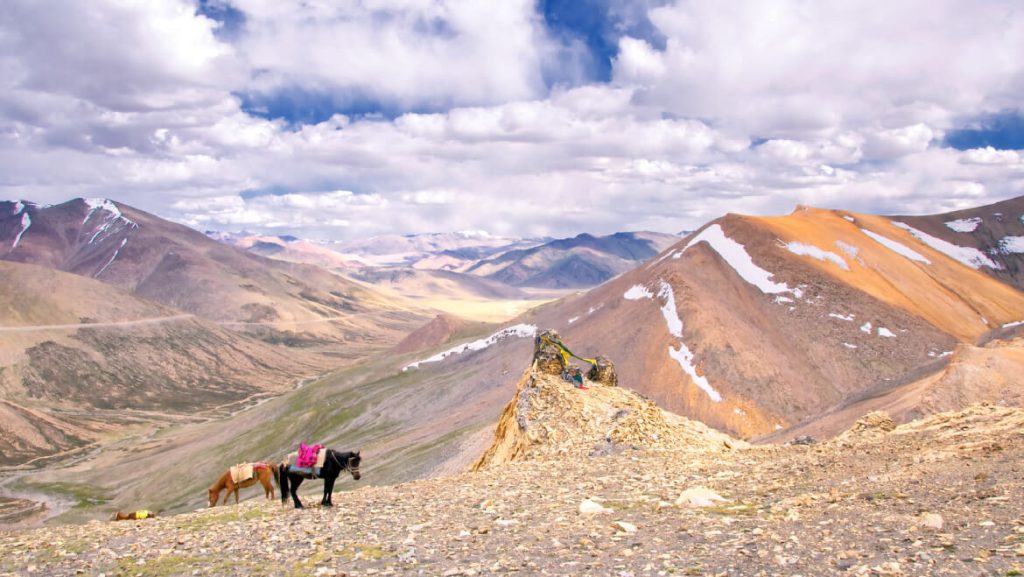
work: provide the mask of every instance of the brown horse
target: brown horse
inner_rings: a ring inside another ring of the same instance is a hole
[[[226,489],[226,493],[222,504],[226,504],[230,495],[234,493],[237,505],[239,501],[239,489],[254,485],[257,481],[261,483],[265,491],[266,499],[274,500],[274,491],[271,479],[278,480],[278,468],[276,464],[259,462],[260,463],[252,463],[254,477],[236,483],[232,480],[231,467],[208,489],[209,503],[210,508],[216,506],[221,491]]]

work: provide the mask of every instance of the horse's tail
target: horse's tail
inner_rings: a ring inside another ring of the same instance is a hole
[[[278,483],[281,494],[281,499],[282,503],[286,503],[286,499],[289,492],[288,471],[288,465],[285,463],[281,463],[277,469],[277,475]]]
[[[269,463],[268,465],[271,472],[273,476],[274,480],[280,490],[281,485],[281,481],[279,475],[279,468],[278,464],[274,463]]]

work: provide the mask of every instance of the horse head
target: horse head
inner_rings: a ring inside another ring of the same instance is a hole
[[[346,463],[346,467],[350,472],[354,480],[359,480],[361,476],[359,468],[361,460],[360,451],[356,451],[349,456]]]
[[[215,507],[219,498],[220,490],[211,488],[209,490],[208,488],[209,507]]]

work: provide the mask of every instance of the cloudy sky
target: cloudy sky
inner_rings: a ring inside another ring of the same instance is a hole
[[[692,229],[727,212],[784,215],[798,203],[882,213],[935,213],[1024,195],[1024,6],[1017,0],[969,3],[949,0],[824,1],[808,0],[127,0],[6,0],[0,15],[0,199],[57,203],[77,196],[108,197],[201,229],[258,231],[325,239],[359,238],[376,234],[476,230],[511,236],[557,236],[645,229],[671,232]]]

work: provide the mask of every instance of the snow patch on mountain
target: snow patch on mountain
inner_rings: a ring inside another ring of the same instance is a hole
[[[722,397],[710,384],[706,377],[698,374],[696,367],[693,362],[694,355],[682,340],[684,326],[676,307],[672,286],[667,282],[661,279],[657,296],[663,300],[660,309],[669,333],[680,340],[678,350],[670,345],[668,349],[669,356],[678,362],[682,369],[700,389],[704,391],[714,402],[720,402]],[[643,285],[634,285],[623,296],[628,300],[654,299],[654,294]]]
[[[800,289],[792,289],[783,283],[778,283],[770,279],[774,274],[755,265],[743,245],[727,237],[719,224],[715,224],[708,227],[690,241],[683,250],[687,250],[694,245],[700,242],[705,242],[713,249],[747,282],[757,287],[765,294],[774,294],[786,292],[792,292],[798,299],[800,296]]]
[[[110,200],[102,198],[84,198],[83,200],[90,209],[81,223],[84,225],[95,213],[101,210],[110,213],[115,218],[121,218],[123,215],[119,208]]]
[[[32,224],[30,216],[28,212],[22,212],[21,224],[21,228],[14,240],[12,246],[12,250],[18,246],[24,234]]]
[[[119,254],[120,250],[125,246],[128,240],[127,238],[123,238],[121,242],[120,246],[116,249],[114,253],[108,261],[94,276],[95,279],[108,268],[112,264]]]
[[[1024,320],[1019,320],[1021,321],[1015,321],[1003,324],[1001,328],[1010,328],[1022,325],[1024,325]]]
[[[840,240],[836,240],[834,244],[850,257],[857,258],[859,253],[859,249],[857,246],[844,242]]]
[[[411,363],[403,367],[403,371],[419,368],[420,364],[439,362],[448,357],[470,351],[480,351],[504,339],[515,337],[521,338],[532,337],[536,334],[537,326],[528,324],[519,324],[499,330],[488,337],[457,346],[422,360]]]
[[[931,264],[930,260],[913,250],[900,243],[866,229],[860,229],[863,233],[892,251],[906,258],[926,264]]]
[[[681,367],[690,377],[694,384],[704,391],[713,402],[721,402],[722,396],[711,386],[706,377],[697,373],[696,368],[693,362],[694,355],[684,343],[680,342],[678,350],[669,345],[669,356],[677,361]]]
[[[119,208],[110,200],[101,198],[88,198],[83,200],[90,209],[82,221],[82,225],[88,223],[96,213],[101,212],[107,214],[103,219],[103,223],[94,233],[88,242],[89,244],[93,244],[100,236],[109,231],[115,223],[122,222],[127,227],[138,228],[137,223],[125,217]]]
[[[674,296],[674,292],[670,284],[663,280],[661,280],[658,296],[664,299],[661,310],[663,316],[670,334],[678,338],[682,338],[683,324],[678,314],[675,303]]]
[[[888,329],[884,327],[877,327],[877,335],[881,337],[894,338],[897,336]]]
[[[669,333],[680,340],[678,350],[671,345],[667,348],[669,356],[678,362],[684,372],[690,377],[694,384],[706,393],[712,401],[720,402],[723,398],[710,384],[705,376],[698,374],[696,367],[693,362],[694,356],[692,352],[682,340],[684,326],[676,307],[673,288],[668,282],[661,279],[657,296],[664,301],[660,309]],[[628,290],[624,296],[628,300],[654,299],[654,295],[647,288],[640,285],[635,285]]]
[[[828,317],[839,319],[844,321],[853,322],[855,317],[852,313],[846,316],[836,313],[829,313]]]
[[[982,221],[982,219],[978,217],[973,218],[959,219],[943,223],[950,229],[956,232],[960,232],[965,233],[974,232],[978,226]]]
[[[634,285],[623,294],[623,298],[630,300],[651,299],[654,295],[645,287],[641,285]]]
[[[913,236],[932,248],[974,269],[978,269],[982,266],[987,266],[995,270],[1002,270],[1002,266],[988,258],[985,254],[975,248],[959,246],[927,234],[904,223],[894,221],[893,224],[908,231]]]
[[[1007,236],[999,240],[999,252],[1005,254],[1019,254],[1024,253],[1024,236]]]
[[[870,334],[872,330],[872,324],[869,322],[865,322],[860,328],[861,331]]]
[[[816,246],[794,241],[783,245],[789,252],[801,256],[808,256],[817,260],[825,262],[825,261],[832,262],[845,271],[849,271],[850,269],[845,260],[840,256],[832,252],[824,250]]]

